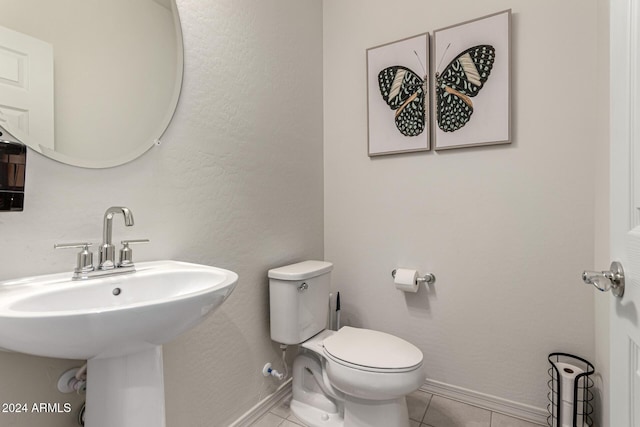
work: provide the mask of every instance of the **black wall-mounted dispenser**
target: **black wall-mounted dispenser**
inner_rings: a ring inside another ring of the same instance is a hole
[[[26,165],[27,147],[0,125],[0,211],[22,211],[24,207],[25,178],[26,172]]]
[[[549,398],[547,423],[549,427],[593,427],[593,407],[592,403],[594,396],[592,389],[594,383],[591,376],[595,371],[593,365],[586,360],[576,356],[564,353],[552,353],[547,357],[551,365],[548,371],[550,378],[548,382],[549,388],[548,400]]]

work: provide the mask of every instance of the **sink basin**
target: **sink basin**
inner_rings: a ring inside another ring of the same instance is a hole
[[[41,356],[76,359],[105,358],[134,353],[169,341],[200,322],[230,295],[238,279],[237,274],[227,270],[201,265],[172,261],[157,261],[136,264],[136,273],[81,280],[71,280],[71,273],[45,275],[12,281],[0,282],[0,348]]]
[[[137,427],[143,425],[162,427],[166,425],[165,414],[162,345],[200,322],[222,304],[232,291],[239,279],[236,273],[215,267],[172,261],[136,263],[136,273],[107,276],[85,280],[71,280],[72,273],[52,274],[10,281],[0,282],[0,348],[47,357],[87,359],[86,427]]]

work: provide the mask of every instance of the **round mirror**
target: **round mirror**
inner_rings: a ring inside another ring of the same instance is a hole
[[[55,160],[81,167],[98,168],[117,166],[137,158],[157,143],[171,120],[177,104],[182,82],[183,64],[182,34],[175,0],[3,0],[0,18],[0,123],[29,147]]]

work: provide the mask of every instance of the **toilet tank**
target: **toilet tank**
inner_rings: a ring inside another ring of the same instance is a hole
[[[321,261],[306,261],[269,270],[270,320],[271,340],[283,344],[299,344],[327,328],[329,306],[330,274],[333,267],[332,263]]]

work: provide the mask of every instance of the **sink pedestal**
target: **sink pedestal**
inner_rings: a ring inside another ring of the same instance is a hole
[[[138,427],[142,426],[165,427],[165,407],[162,346],[156,346],[148,350],[128,355],[110,358],[94,359],[89,359],[87,369],[87,387],[85,421],[86,427]]]

